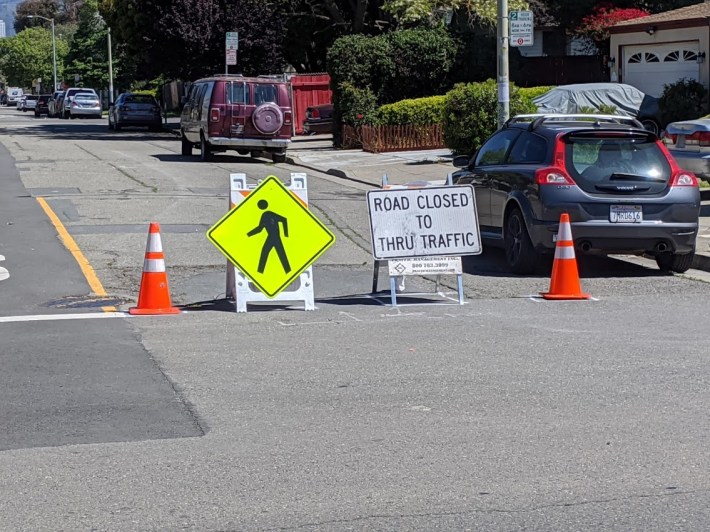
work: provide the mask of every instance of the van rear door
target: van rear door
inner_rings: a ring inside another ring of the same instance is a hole
[[[244,137],[245,126],[249,115],[248,110],[248,105],[250,100],[249,85],[243,81],[231,81],[225,84],[226,88],[226,108],[225,110],[227,118],[228,130],[224,134],[230,138],[240,138]]]

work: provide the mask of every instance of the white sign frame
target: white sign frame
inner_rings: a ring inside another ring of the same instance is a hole
[[[373,257],[377,260],[383,260],[443,256],[477,255],[482,252],[481,238],[476,209],[474,187],[466,185],[369,190],[367,196]]]

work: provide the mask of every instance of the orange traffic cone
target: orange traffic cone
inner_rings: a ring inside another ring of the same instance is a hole
[[[181,311],[171,305],[168,283],[161,240],[159,224],[153,221],[150,226],[140,290],[137,307],[130,308],[129,313],[133,315],[172,314],[177,314]]]
[[[541,293],[543,299],[558,300],[569,300],[590,299],[590,295],[582,293],[575,254],[569,217],[568,213],[563,213],[560,219],[549,292]]]

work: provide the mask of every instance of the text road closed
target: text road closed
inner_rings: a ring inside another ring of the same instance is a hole
[[[407,258],[433,256],[453,256],[479,254],[482,250],[476,211],[473,186],[467,185],[401,189],[369,190],[367,194],[372,240],[373,256],[379,260],[398,258]]]

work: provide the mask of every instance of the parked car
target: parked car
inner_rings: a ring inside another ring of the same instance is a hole
[[[21,112],[24,108],[25,101],[26,97],[26,95],[21,95],[16,101],[16,109]]]
[[[511,119],[488,139],[472,157],[455,157],[454,165],[464,168],[452,175],[456,184],[474,184],[480,228],[483,240],[504,248],[508,265],[514,273],[532,273],[537,267],[542,255],[553,253],[560,215],[565,211],[570,216],[575,246],[580,252],[646,254],[654,257],[662,271],[685,272],[692,264],[699,221],[700,197],[696,176],[678,166],[655,134],[646,130],[633,118],[605,115],[521,115]]]
[[[681,121],[669,123],[666,127],[663,139],[664,143],[679,166],[692,172],[706,181],[710,181],[710,118],[701,118],[696,120]]]
[[[193,83],[185,100],[180,121],[182,144],[182,155],[191,155],[194,145],[200,146],[200,160],[208,160],[212,152],[234,150],[243,155],[259,156],[262,152],[270,153],[274,162],[284,162],[293,131],[291,94],[289,82],[282,78],[271,76],[245,77],[238,75],[222,75],[200,79]]]
[[[15,87],[11,87],[7,89],[7,105],[17,105],[18,100],[25,94],[22,88]]]
[[[160,131],[162,128],[162,118],[159,104],[153,96],[143,94],[123,93],[116,100],[109,108],[108,115],[108,129],[117,131],[128,126],[147,127],[152,131]]]
[[[75,95],[81,93],[88,94],[92,94],[98,102],[100,101],[98,95],[93,89],[89,88],[72,87],[68,89],[64,92],[64,97],[62,105],[60,117],[65,118],[69,118],[70,114],[70,110],[71,104],[74,99]]]
[[[306,112],[306,118],[303,123],[303,130],[305,134],[326,133],[332,133],[333,123],[333,104],[329,103],[307,107]]]
[[[80,92],[74,95],[67,109],[65,104],[66,113],[70,119],[79,118],[102,118],[102,110],[101,103],[98,96],[94,93]]]
[[[36,107],[39,97],[40,96],[30,94],[24,96],[24,102],[22,106],[22,111],[25,112],[30,111],[28,110],[34,111]]]
[[[50,106],[51,112],[51,116],[54,118],[63,118],[64,100],[64,91],[63,91],[57,95],[53,102]]]
[[[59,112],[61,108],[59,104],[63,98],[64,91],[55,91],[51,96],[48,102],[48,115],[51,119],[59,116]]]
[[[39,95],[36,106],[34,110],[35,117],[39,117],[43,114],[49,114],[49,109],[48,105],[50,100],[52,96],[51,94],[43,94]]]
[[[591,108],[598,112],[608,112],[600,110],[600,106],[616,108],[615,114],[637,118],[642,124],[644,128],[658,135],[663,125],[657,98],[644,93],[633,86],[619,83],[584,83],[559,86],[538,97],[533,100],[539,113],[580,113],[585,108]]]

